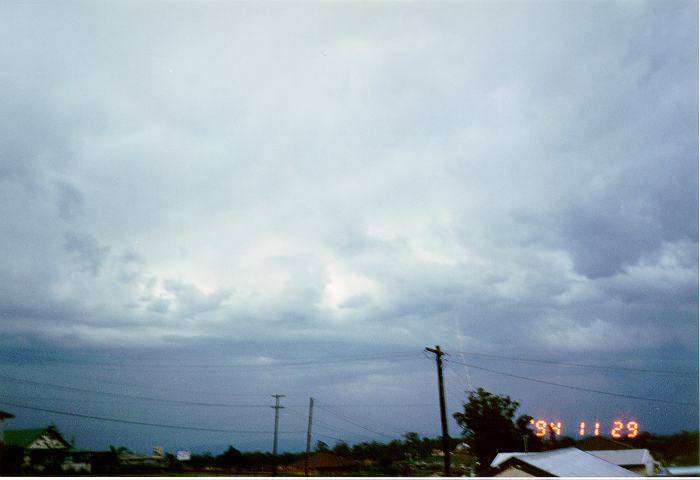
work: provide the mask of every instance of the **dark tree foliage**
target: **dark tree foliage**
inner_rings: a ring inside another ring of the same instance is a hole
[[[324,442],[320,440],[317,443],[314,451],[317,452],[327,452],[330,450],[327,444]]]
[[[191,454],[191,460],[186,465],[192,469],[202,469],[214,466],[216,460],[214,456],[209,452],[205,452],[201,454]]]
[[[343,457],[348,457],[352,454],[351,449],[347,443],[343,441],[338,441],[334,446],[332,451],[337,455]]]
[[[531,432],[528,427],[531,416],[520,416],[514,423],[514,417],[519,404],[508,396],[499,396],[480,388],[475,392],[470,392],[463,411],[454,414],[454,418],[462,428],[465,440],[469,445],[473,454],[478,459],[480,472],[486,470],[497,453],[511,451],[524,451],[526,441],[530,451],[538,449],[538,440]]]
[[[413,458],[416,458],[426,456],[430,454],[433,448],[439,448],[440,446],[436,441],[425,437],[421,439],[418,433],[414,432],[408,432],[404,434],[404,447],[407,455]]]
[[[237,449],[233,446],[229,445],[228,449],[223,453],[216,457],[215,461],[217,466],[224,468],[232,468],[240,466],[242,460],[243,454]]]
[[[674,465],[679,466],[699,465],[700,461],[700,454],[699,445],[700,433],[697,431],[693,432],[684,431],[669,435],[655,435],[647,432],[643,432],[633,439],[625,438],[624,442],[636,448],[646,448],[651,452],[655,459],[659,461],[666,466]]]
[[[275,460],[273,455],[271,453],[255,451],[253,452],[247,452],[242,456],[241,461],[241,466],[248,469],[258,470],[262,470],[274,464]]]
[[[22,466],[24,450],[22,448],[15,446],[0,444],[0,476],[17,476],[23,473],[21,466]]]

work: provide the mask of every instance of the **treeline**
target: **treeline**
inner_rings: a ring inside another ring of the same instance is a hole
[[[420,458],[430,457],[434,450],[441,449],[441,438],[420,437],[416,432],[407,432],[402,439],[397,439],[384,443],[376,441],[358,443],[351,446],[342,440],[331,446],[322,441],[317,442],[312,454],[329,452],[341,459],[352,461],[352,467],[348,468],[356,473],[383,475],[409,474],[413,469],[413,463]],[[209,452],[192,455],[191,460],[184,462],[177,462],[169,456],[170,468],[206,471],[220,470],[232,474],[253,474],[270,472],[275,467],[282,468],[293,463],[304,460],[306,453],[283,453],[276,457],[266,451],[242,452],[230,445],[227,450],[219,455],[213,455]],[[452,439],[452,448],[458,444],[459,439]]]
[[[700,465],[699,441],[700,433],[697,431],[693,432],[683,431],[670,435],[656,435],[646,432],[640,433],[637,437],[630,439],[625,439],[625,443],[637,448],[645,448],[649,450],[654,458],[666,466],[674,465],[677,466],[685,466]]]
[[[442,441],[440,437],[431,438],[421,437],[416,432],[407,432],[402,438],[384,442],[375,441],[358,443],[353,445],[340,441],[331,447],[320,440],[314,449],[314,453],[329,452],[354,463],[352,471],[357,474],[393,475],[409,476],[433,471],[440,472],[442,467],[441,461],[434,454],[442,449]],[[283,453],[276,457],[266,452],[241,452],[231,445],[224,453],[215,456],[210,453],[192,456],[186,467],[194,470],[220,469],[233,474],[268,472],[276,465],[282,467],[304,459],[305,453]],[[633,448],[647,448],[654,458],[665,466],[675,465],[679,466],[700,464],[699,451],[699,442],[700,432],[690,432],[684,431],[670,435],[657,435],[646,432],[641,433],[635,438],[623,440]],[[531,451],[546,450],[576,446],[577,441],[570,437],[554,437],[529,446]],[[453,456],[453,467],[467,469],[477,460],[467,449],[460,451],[455,449],[464,439],[451,438],[451,450],[458,453]],[[519,447],[512,450],[522,450],[522,442]]]

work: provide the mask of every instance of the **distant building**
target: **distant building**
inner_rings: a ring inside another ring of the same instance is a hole
[[[22,468],[28,470],[40,472],[48,470],[59,471],[68,453],[72,447],[54,426],[50,426],[45,428],[33,429],[9,430],[5,431],[4,436],[4,443],[6,446],[15,447],[22,449],[23,457]]]
[[[564,448],[551,451],[526,453],[520,452],[499,453],[492,462],[491,467],[496,470],[492,476],[513,477],[636,477],[640,475],[576,448]]]
[[[167,464],[167,460],[165,457],[157,455],[144,455],[125,450],[124,450],[117,453],[118,462],[121,467],[135,467],[158,468],[164,468]]]

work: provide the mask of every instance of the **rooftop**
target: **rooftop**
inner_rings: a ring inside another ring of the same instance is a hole
[[[498,467],[507,463],[524,463],[555,476],[564,477],[623,477],[640,476],[630,471],[576,448],[564,448],[550,451],[529,453],[517,452],[499,453],[491,463],[491,467]]]

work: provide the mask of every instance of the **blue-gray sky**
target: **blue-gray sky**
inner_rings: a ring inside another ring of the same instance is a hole
[[[447,351],[446,376],[449,411],[457,411],[467,389],[481,387],[519,400],[522,413],[563,422],[572,436],[579,421],[636,419],[644,430],[666,433],[698,426],[698,7],[693,1],[474,1],[454,2],[4,2],[0,8],[0,324],[0,407],[17,415],[5,428],[44,426],[52,421],[82,449],[124,445],[146,452],[152,447],[271,449],[272,394],[283,394],[281,451],[304,447],[308,397],[317,400],[315,440],[387,440],[409,430],[432,436],[439,433],[435,365],[422,349],[439,344]],[[125,421],[264,433],[195,432],[64,415],[60,412]]]

